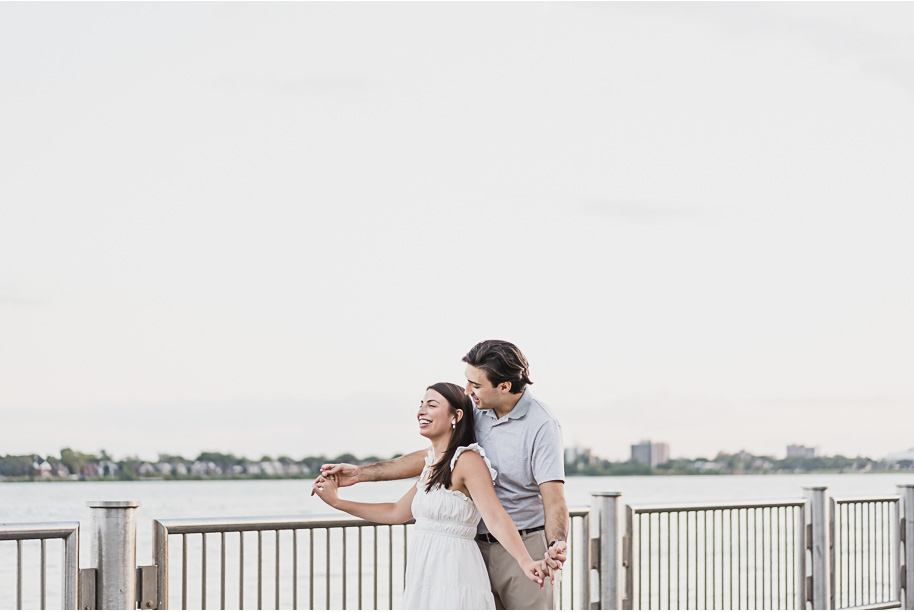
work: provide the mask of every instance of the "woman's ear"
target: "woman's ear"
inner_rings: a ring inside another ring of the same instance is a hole
[[[456,409],[455,414],[456,412],[456,419],[458,422],[462,420],[463,414],[463,410],[461,409]]]

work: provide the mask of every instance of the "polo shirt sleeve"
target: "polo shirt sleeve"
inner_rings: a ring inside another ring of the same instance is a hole
[[[539,429],[534,438],[531,462],[534,479],[538,485],[551,481],[565,481],[564,462],[564,450],[560,425],[554,420],[549,420]]]

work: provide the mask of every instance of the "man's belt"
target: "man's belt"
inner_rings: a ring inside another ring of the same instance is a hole
[[[476,539],[477,541],[491,543],[498,543],[497,539],[489,533],[482,534],[477,534]],[[519,535],[523,537],[529,534],[544,530],[546,528],[543,526],[537,526],[535,527],[518,530]]]

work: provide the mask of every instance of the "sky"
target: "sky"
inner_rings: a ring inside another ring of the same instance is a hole
[[[464,383],[463,354],[478,341],[495,337],[515,342],[530,360],[534,394],[561,420],[565,442],[620,461],[640,439],[667,441],[673,457],[713,456],[720,450],[782,456],[788,443],[814,445],[823,453],[880,457],[914,446],[914,5],[907,3],[4,3],[0,4],[0,336],[0,454],[57,454],[62,447],[154,458],[159,453],[229,452],[246,456],[391,455],[424,447],[414,416],[425,387],[440,380]]]

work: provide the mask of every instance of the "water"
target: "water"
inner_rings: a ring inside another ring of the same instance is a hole
[[[86,501],[133,500],[143,502],[138,511],[137,560],[139,565],[152,564],[152,519],[175,518],[340,514],[309,495],[310,480],[236,480],[229,481],[54,482],[0,483],[0,523],[60,521],[90,521]],[[807,475],[571,477],[566,484],[566,497],[570,507],[589,506],[589,493],[599,491],[621,491],[626,504],[677,503],[803,499],[806,486],[827,486],[831,496],[882,496],[895,494],[897,484],[914,484],[914,473],[894,474],[827,474]],[[0,542],[0,609],[15,607],[16,548],[13,542]],[[395,501],[410,485],[407,481],[363,484],[343,491],[343,497],[364,501]],[[59,607],[60,547],[54,542],[48,544],[48,581],[49,607]],[[36,598],[38,565],[37,547],[25,546],[24,561],[28,602]],[[80,553],[82,567],[89,567],[89,543],[84,541]],[[218,566],[218,541],[216,546],[211,566]],[[269,541],[264,550],[266,559],[272,554]],[[246,572],[246,579],[257,577],[255,570]],[[284,592],[282,600],[290,601]],[[272,607],[272,599],[264,607]],[[272,593],[271,585],[264,589]]]

